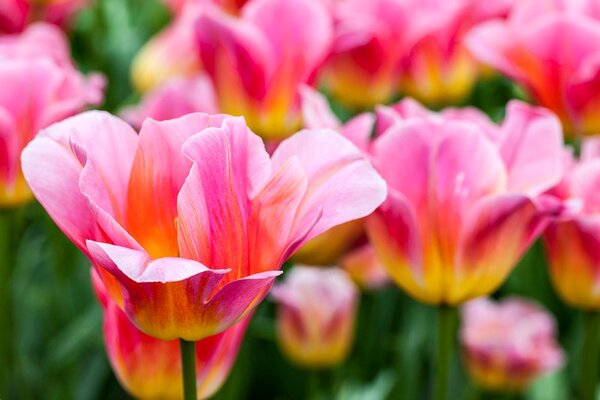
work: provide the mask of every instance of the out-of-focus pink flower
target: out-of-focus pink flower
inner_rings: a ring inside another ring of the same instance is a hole
[[[145,44],[135,57],[131,66],[131,80],[138,91],[144,93],[164,84],[171,79],[178,76],[190,77],[199,73],[202,69],[194,33],[194,25],[204,9],[205,2],[187,2],[183,11],[177,16],[173,22],[152,38]]]
[[[369,149],[371,133],[374,125],[374,116],[369,113],[360,114],[344,124],[340,122],[330,109],[326,98],[310,87],[304,86],[300,88],[302,98],[302,114],[304,127],[311,129],[333,129],[349,140],[366,155]],[[342,255],[350,249],[364,234],[364,220],[355,220],[344,224],[334,227],[308,242],[294,254],[294,259],[299,262],[311,265],[331,265],[336,263]]]
[[[339,263],[342,268],[347,272],[356,284],[362,288],[369,290],[376,290],[386,285],[390,282],[390,277],[387,271],[378,258],[374,249],[370,244],[366,243],[351,250],[342,257]]]
[[[575,135],[588,135],[600,132],[600,120],[597,111],[600,106],[600,98],[598,94],[600,86],[600,8],[594,0],[575,1],[553,0],[524,1],[515,6],[508,21],[492,21],[477,27],[469,34],[467,41],[470,50],[479,60],[495,68],[520,83],[536,102],[554,111],[561,119],[568,134]]]
[[[277,319],[277,336],[281,349],[290,360],[302,366],[313,368],[332,367],[344,361],[353,343],[358,294],[356,287],[344,271],[336,268],[322,268],[302,266],[296,266],[288,273],[285,282],[275,286],[272,291],[272,297],[278,302]]]
[[[573,166],[559,187],[552,192],[562,197],[566,206],[566,210],[561,217],[551,223],[544,233],[544,242],[549,261],[550,271],[553,284],[560,297],[567,303],[578,308],[596,310],[600,310],[600,151],[600,141],[594,138],[584,142],[581,159]]]
[[[183,395],[180,349],[178,340],[166,341],[156,339],[141,332],[111,298],[107,294],[102,282],[94,270],[91,271],[95,290],[102,306],[104,318],[103,325],[105,347],[111,365],[122,386],[133,396],[140,399],[182,399]],[[205,399],[215,394],[226,380],[235,361],[251,316],[247,316],[242,321],[218,334],[196,342],[197,388],[198,398]]]
[[[406,51],[406,33],[411,14],[405,1],[395,0],[346,0],[331,6],[336,19],[334,40],[331,53],[324,67],[323,75],[325,84],[335,98],[350,107],[362,109],[386,102],[396,93],[401,70],[400,62]]]
[[[237,14],[240,10],[249,0],[163,0],[176,15],[182,14],[187,4],[209,4],[217,6],[226,11],[232,14]]]
[[[145,120],[139,135],[124,121],[103,112],[87,112],[44,129],[25,150],[22,157],[24,174],[34,194],[62,230],[91,260],[111,296],[142,331],[165,341],[178,338],[194,341],[219,333],[242,319],[264,298],[284,261],[305,242],[334,226],[369,214],[385,199],[386,185],[354,145],[335,132],[324,130],[305,130],[282,142],[270,158],[260,138],[250,131],[241,117],[197,113],[166,121]]]
[[[514,101],[508,105],[506,119],[495,131],[486,130],[487,125],[471,111],[419,116],[420,111],[413,117],[400,118],[378,137],[373,146],[373,163],[388,183],[388,197],[385,203],[367,219],[367,230],[379,257],[397,284],[415,298],[425,303],[454,305],[492,292],[503,282],[527,248],[546,226],[549,214],[555,212],[556,204],[540,194],[559,182],[562,172],[562,136],[559,120],[547,110],[536,108]]]
[[[329,51],[332,38],[332,20],[325,6],[315,0],[252,0],[245,5],[239,19],[213,8],[206,11],[196,24],[196,28],[202,62],[214,83],[220,110],[233,115],[243,115],[252,129],[265,138],[280,139],[287,136],[299,127],[301,121],[298,89],[301,84],[313,82],[316,68],[321,64]]]
[[[0,34],[11,34],[20,32],[24,30],[28,23],[36,20],[49,22],[60,26],[64,26],[75,12],[87,5],[88,0],[3,0],[0,3]]]
[[[469,29],[486,20],[505,17],[513,1],[499,0],[486,1],[472,0],[447,1],[443,0],[405,0],[406,6],[410,11],[409,25],[407,29],[407,47],[403,63],[403,72],[401,82],[401,90],[406,94],[429,104],[445,104],[459,102],[469,95],[480,71],[480,65],[471,55],[465,46],[465,36]]]
[[[461,344],[468,371],[474,381],[484,388],[505,391],[517,391],[525,389],[530,383],[543,374],[555,371],[563,365],[564,355],[556,339],[557,332],[554,320],[551,315],[539,306],[527,300],[512,296],[497,303],[485,298],[466,303],[462,310]]]
[[[181,77],[174,78],[145,95],[140,104],[123,110],[123,117],[137,129],[141,128],[143,122],[146,118],[150,118],[160,121],[176,118],[195,112],[216,113],[217,107],[214,92],[211,81],[204,75],[201,74],[191,78]]]
[[[75,69],[69,57],[66,39],[58,28],[47,24],[36,24],[20,35],[5,35],[0,38],[0,208],[18,205],[30,199],[31,194],[23,178],[19,159],[22,149],[32,140],[39,130],[80,111],[88,104],[98,104],[102,99],[103,78],[97,76],[85,77]]]

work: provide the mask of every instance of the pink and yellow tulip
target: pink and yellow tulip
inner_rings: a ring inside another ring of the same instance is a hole
[[[425,303],[455,305],[492,292],[504,281],[526,249],[545,227],[549,216],[557,207],[556,202],[539,195],[560,181],[562,172],[562,136],[559,120],[546,110],[531,107],[519,102],[510,102],[504,122],[493,130],[475,110],[449,111],[441,114],[425,113],[417,107],[414,116],[399,116],[378,138],[373,145],[373,162],[388,185],[388,197],[385,203],[367,219],[367,230],[379,257],[396,283],[414,298]]]
[[[600,193],[600,142],[595,138],[584,143],[581,161],[573,166],[560,186],[560,191],[554,191],[563,198],[566,208],[564,215],[552,222],[546,230],[544,236],[544,241],[549,262],[550,273],[555,290],[564,301],[574,307],[594,311],[600,310],[600,222],[599,218],[600,204],[598,193]]]
[[[555,321],[550,314],[536,304],[526,300],[514,297],[496,303],[486,298],[467,303],[462,309],[462,326],[460,335],[464,359],[471,378],[481,387],[496,391],[520,391],[525,389],[537,378],[546,373],[552,372],[560,368],[564,361],[564,354],[556,340],[557,332]]]
[[[96,293],[102,305],[104,318],[103,324],[104,340],[109,361],[121,385],[135,398],[147,400],[157,399],[166,400],[175,400],[183,398],[181,360],[178,341],[164,341],[156,339],[141,332],[111,298],[107,294],[102,282],[94,270],[92,270],[92,277]],[[215,394],[226,380],[235,361],[249,321],[249,316],[237,324],[214,336],[196,342],[197,386],[197,398],[202,399],[208,398]]]
[[[331,52],[324,67],[323,76],[324,83],[336,99],[347,106],[357,109],[367,109],[377,104],[389,101],[396,92],[401,70],[400,62],[406,51],[406,27],[411,16],[406,3],[398,0],[374,0],[370,1],[354,0],[346,0],[332,6],[335,22],[335,34]]]
[[[400,87],[402,92],[423,102],[436,105],[458,103],[470,94],[480,72],[480,65],[467,50],[464,37],[470,28],[485,21],[505,16],[510,8],[512,1],[500,0],[484,1],[470,0],[447,1],[443,0],[409,0],[405,2],[411,13],[407,29],[408,35],[403,64],[403,71]]]
[[[146,43],[136,55],[131,66],[131,80],[138,91],[145,93],[165,84],[171,79],[178,76],[191,77],[202,71],[202,67],[194,34],[194,25],[205,6],[199,2],[187,2],[179,15],[165,28]]]
[[[58,25],[63,26],[73,14],[87,4],[87,0],[3,0],[0,4],[0,34],[12,34],[21,32],[26,28],[27,24],[35,20],[46,21]]]
[[[340,260],[340,267],[344,269],[356,284],[362,289],[373,291],[380,289],[390,283],[390,277],[387,271],[379,259],[373,247],[368,243],[364,243],[347,252]]]
[[[489,65],[518,82],[537,103],[552,110],[561,118],[566,132],[571,135],[592,135],[600,132],[600,121],[597,110],[600,105],[600,96],[597,91],[600,86],[600,66],[598,62],[600,51],[600,16],[595,1],[589,0],[577,1],[543,0],[545,1],[525,1],[514,7],[509,19],[505,21],[492,21],[477,27],[469,34],[468,41],[469,49],[480,61]]]
[[[305,130],[282,142],[270,158],[259,137],[250,131],[242,118],[198,113],[167,121],[145,120],[139,135],[123,121],[104,112],[87,112],[44,129],[25,150],[22,157],[24,174],[34,194],[62,230],[91,260],[111,296],[132,321],[145,333],[163,340],[179,338],[194,341],[219,333],[244,318],[265,296],[284,261],[305,242],[336,225],[369,215],[385,198],[386,185],[355,146],[335,132],[326,130]]]
[[[214,90],[210,81],[203,73],[189,78],[185,77],[176,77],[161,85],[145,95],[139,105],[127,108],[122,113],[124,118],[137,129],[141,128],[143,122],[146,118],[150,118],[160,121],[176,118],[194,112],[217,113],[217,108]]]
[[[88,104],[98,104],[102,98],[103,79],[98,76],[93,76],[87,79],[75,69],[70,58],[66,39],[59,29],[51,25],[41,23],[30,26],[24,33],[17,35],[7,35],[0,37],[0,200],[0,208],[16,206],[31,199],[31,194],[23,178],[19,157],[23,148],[32,140],[39,130],[80,111]]]
[[[353,343],[358,297],[358,291],[345,272],[336,268],[324,268],[296,266],[288,273],[285,282],[275,286],[272,291],[272,297],[278,303],[277,318],[277,336],[281,349],[288,358],[299,365],[310,368],[322,368],[334,366],[344,361]]]
[[[196,30],[202,64],[213,81],[217,95],[220,110],[235,115],[243,115],[252,129],[267,139],[280,139],[288,136],[301,125],[299,90],[301,84],[313,82],[317,68],[327,56],[332,38],[332,21],[326,7],[318,1],[310,0],[251,0],[242,9],[240,18],[233,17],[215,8],[209,8],[196,23]]]

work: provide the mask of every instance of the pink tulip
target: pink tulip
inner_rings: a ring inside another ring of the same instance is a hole
[[[271,295],[278,304],[277,317],[277,338],[283,352],[290,360],[302,366],[314,368],[332,367],[344,361],[353,343],[354,329],[358,299],[358,291],[345,272],[339,269],[296,266],[287,275],[285,282],[274,287]]]
[[[332,25],[330,16],[325,6],[314,0],[251,0],[243,8],[239,19],[213,8],[206,11],[196,24],[196,30],[202,62],[215,86],[220,110],[227,113],[244,116],[251,127],[263,137],[271,139],[280,139],[289,135],[300,125],[300,105],[298,89],[301,84],[313,82],[316,68],[320,65],[328,53],[332,36]]]
[[[336,18],[335,35],[331,52],[324,69],[324,82],[335,98],[349,107],[363,109],[389,101],[396,91],[401,71],[400,62],[406,51],[406,36],[407,26],[412,16],[405,1],[397,0],[345,0],[330,6],[333,10]]]
[[[135,398],[150,400],[155,399],[183,399],[181,361],[178,341],[164,341],[156,339],[143,333],[128,319],[126,315],[108,295],[98,275],[92,269],[92,277],[95,289],[102,305],[104,316],[103,328],[105,346],[110,363],[120,383]],[[239,323],[218,334],[196,342],[197,388],[199,398],[204,399],[213,396],[225,382],[235,361],[249,321],[249,316]]]
[[[598,90],[600,86],[600,65],[598,61],[600,53],[600,9],[595,1],[589,0],[574,1],[554,0],[524,1],[516,5],[508,21],[492,21],[475,28],[469,35],[467,42],[470,50],[479,60],[497,69],[519,83],[537,103],[554,111],[561,119],[568,135],[588,135],[600,132],[600,120],[597,116],[597,110],[600,105]]]
[[[248,0],[163,0],[176,15],[180,15],[188,4],[212,4],[217,6],[230,13],[235,14],[239,13],[240,10],[245,4]]]
[[[103,81],[99,76],[93,76],[87,79],[75,69],[69,57],[66,39],[58,28],[45,24],[36,24],[20,35],[7,35],[0,37],[0,117],[0,208],[15,206],[31,199],[31,194],[23,178],[19,159],[21,151],[40,129],[80,111],[88,104],[97,104],[101,102]]]
[[[176,118],[194,112],[217,113],[217,107],[213,88],[210,80],[204,75],[200,74],[192,78],[176,77],[146,94],[139,105],[123,110],[123,117],[137,129],[141,128],[143,121],[147,118],[151,118],[160,121]]]
[[[408,95],[430,104],[443,104],[459,102],[469,95],[480,72],[480,65],[470,54],[465,45],[465,34],[472,27],[484,21],[501,17],[506,15],[513,1],[501,0],[482,1],[478,0],[460,0],[456,1],[434,0],[404,0],[410,11],[409,24],[405,29],[408,35],[403,67],[403,74],[400,86],[403,92]]]
[[[467,369],[473,380],[483,387],[491,390],[516,391],[523,390],[534,380],[543,374],[558,370],[564,364],[564,354],[556,339],[557,332],[554,320],[551,315],[539,306],[527,300],[514,297],[496,303],[486,298],[466,303],[462,310],[461,342]]]
[[[600,222],[597,217],[600,206],[600,144],[597,138],[584,142],[581,160],[573,166],[559,187],[552,191],[563,198],[566,210],[560,218],[552,222],[545,232],[544,241],[548,257],[552,282],[559,296],[570,305],[581,309],[600,310]]]
[[[47,0],[43,1],[35,0],[3,0],[0,3],[0,34],[11,34],[20,32],[24,30],[29,22],[35,20],[46,21],[63,27],[72,15],[87,4],[87,0]]]
[[[191,77],[199,73],[203,69],[198,54],[198,47],[195,40],[194,25],[204,8],[204,2],[187,2],[179,15],[165,28],[148,41],[141,49],[135,57],[131,66],[131,79],[137,90],[144,93],[165,84],[171,79],[178,76]]]
[[[385,203],[367,219],[367,230],[379,257],[396,283],[416,299],[425,303],[454,305],[492,292],[503,282],[527,248],[546,226],[548,218],[556,208],[556,204],[540,194],[560,181],[562,172],[562,135],[558,119],[549,112],[514,101],[509,104],[504,122],[494,131],[470,110],[461,112],[451,111],[435,115],[417,110],[414,117],[398,118],[373,144],[373,163],[388,183],[388,197]]]
[[[167,121],[145,120],[139,135],[123,121],[104,112],[87,112],[43,130],[22,155],[24,173],[35,195],[61,229],[91,260],[111,296],[137,326],[148,335],[165,340],[179,338],[195,341],[220,332],[241,320],[264,298],[284,261],[305,242],[334,226],[369,214],[384,200],[386,189],[384,183],[367,161],[351,143],[331,130],[305,130],[282,142],[270,158],[261,140],[248,129],[243,118],[198,113]]]

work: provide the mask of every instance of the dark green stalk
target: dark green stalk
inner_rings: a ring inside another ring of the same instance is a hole
[[[446,400],[450,399],[449,386],[449,380],[454,348],[455,328],[454,318],[455,311],[452,307],[441,305],[438,310],[437,349],[435,367],[435,379],[434,396],[435,400]]]
[[[597,383],[598,373],[599,344],[598,339],[600,328],[600,313],[596,311],[589,311],[584,314],[584,342],[581,356],[580,375],[581,400],[595,400],[596,387]]]
[[[196,376],[195,353],[195,342],[190,342],[180,338],[180,347],[182,367],[183,384],[184,396],[184,400],[196,400],[197,398]]]

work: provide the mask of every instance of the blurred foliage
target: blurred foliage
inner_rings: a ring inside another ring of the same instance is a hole
[[[13,390],[15,399],[124,399],[128,398],[117,382],[106,359],[102,341],[101,312],[92,292],[89,275],[89,263],[59,231],[37,204],[31,204],[21,214],[23,231],[18,249],[18,259],[8,284],[13,301],[15,356]],[[435,310],[415,302],[394,286],[374,293],[366,293],[362,296],[354,349],[348,361],[332,371],[307,371],[289,364],[278,351],[274,335],[274,305],[267,300],[257,310],[230,378],[216,397],[220,399],[297,399],[376,400],[390,398],[401,400],[426,399],[431,389]],[[134,55],[150,36],[162,28],[169,20],[168,11],[156,0],[96,0],[91,7],[80,14],[76,20],[71,34],[74,57],[83,71],[100,71],[109,79],[104,109],[115,112],[124,104],[136,101],[129,79],[129,65]],[[561,333],[560,340],[568,352],[568,363],[565,369],[542,379],[520,398],[527,400],[562,400],[574,398],[581,322],[578,314],[564,306],[552,291],[541,246],[536,244],[496,295],[518,294],[537,300],[556,316]],[[511,98],[520,96],[519,90],[503,78],[493,77],[477,85],[467,104],[475,104],[496,120],[501,119],[506,102]],[[495,395],[483,393],[468,382],[457,354],[452,379],[452,399],[493,399]],[[342,118],[348,119],[348,112],[334,105]]]

